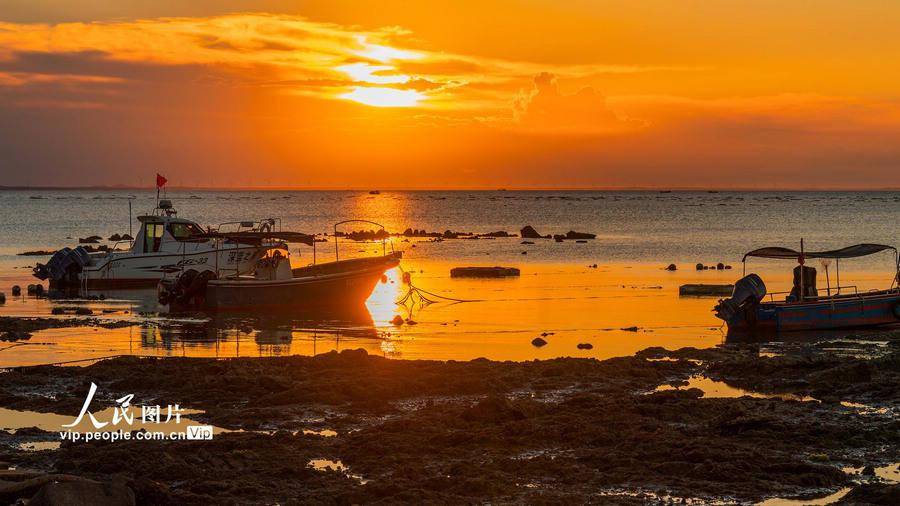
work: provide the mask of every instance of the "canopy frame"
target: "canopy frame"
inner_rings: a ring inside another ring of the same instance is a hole
[[[832,250],[817,252],[805,252],[804,247],[802,237],[800,251],[778,246],[759,248],[746,253],[742,259],[743,273],[746,277],[746,265],[748,257],[782,260],[795,260],[802,266],[806,259],[835,259],[838,295],[840,292],[840,259],[856,258],[873,255],[885,251],[893,251],[895,272],[891,283],[890,290],[896,286],[900,289],[900,254],[895,246],[871,243],[863,243]],[[802,268],[800,273],[802,285],[803,272]]]

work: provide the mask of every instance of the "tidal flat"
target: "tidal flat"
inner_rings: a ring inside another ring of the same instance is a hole
[[[512,362],[477,359],[465,361],[392,360],[351,349],[312,356],[213,359],[120,357],[81,367],[17,367],[0,374],[0,404],[11,410],[77,416],[91,382],[99,385],[93,408],[111,408],[119,395],[134,394],[135,404],[179,404],[193,409],[192,419],[223,429],[208,441],[63,442],[57,449],[29,448],[27,442],[58,441],[58,434],[35,427],[8,428],[0,434],[0,459],[8,469],[0,486],[0,500],[29,499],[50,481],[89,483],[140,504],[281,503],[470,502],[522,503],[593,502],[635,504],[684,500],[693,503],[749,503],[786,498],[810,499],[832,495],[847,503],[896,504],[900,488],[900,335],[884,331],[876,348],[850,335],[840,344],[729,345],[706,349],[648,348],[632,356],[606,359],[566,358]],[[722,387],[709,392],[691,386],[692,378],[703,378]]]

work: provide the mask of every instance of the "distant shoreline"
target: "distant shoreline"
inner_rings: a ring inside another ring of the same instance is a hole
[[[817,188],[813,187],[803,188],[747,188],[685,187],[580,187],[476,188],[454,187],[452,188],[376,188],[380,191],[425,192],[492,192],[505,191],[528,192],[564,191],[651,192],[661,193],[674,192],[709,192],[713,193],[740,192],[899,192],[900,188],[847,188],[837,187]],[[353,187],[349,188],[335,187],[269,186],[202,187],[186,186],[171,186],[164,189],[172,191],[208,191],[217,192],[242,191],[372,191],[372,188]],[[142,191],[152,192],[154,188],[131,186],[104,186],[0,186],[0,191]]]

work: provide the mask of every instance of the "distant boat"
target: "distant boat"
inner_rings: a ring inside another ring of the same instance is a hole
[[[760,277],[752,273],[737,281],[731,297],[719,301],[714,310],[716,316],[728,324],[728,335],[769,335],[783,332],[867,327],[900,323],[900,265],[896,247],[877,244],[860,244],[836,250],[820,252],[803,252],[781,247],[767,247],[748,252],[744,257],[745,267],[747,257],[794,260],[800,264],[794,269],[794,288],[789,292],[767,293],[765,285]],[[882,251],[893,251],[895,269],[889,289],[860,292],[854,285],[840,286],[839,260],[871,255]],[[826,296],[820,296],[816,281],[816,269],[803,265],[807,259],[822,259],[826,272]],[[836,286],[831,286],[828,267],[834,259],[837,277]]]
[[[370,193],[368,194],[373,195],[380,195],[380,191],[378,190],[373,190],[368,192]]]

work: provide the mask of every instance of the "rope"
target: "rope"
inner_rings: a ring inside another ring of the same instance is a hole
[[[0,348],[0,352],[8,350],[19,346],[34,345],[51,345],[54,343],[42,342],[26,342],[22,343],[18,343],[7,346],[3,348]]]
[[[86,362],[98,362],[104,360],[125,357],[152,358],[180,358],[178,357],[174,357],[150,355],[121,354],[98,357],[66,361],[38,364],[16,366],[0,367],[0,369],[5,371],[29,367],[56,366],[63,365]]]
[[[399,305],[406,305],[407,302],[417,303],[416,299],[418,298],[418,303],[425,305],[443,301],[456,303],[475,302],[483,301],[483,299],[462,299],[445,296],[431,292],[415,286],[412,282],[412,273],[405,270],[401,265],[397,265],[401,272],[409,275],[409,289],[405,295],[395,302]]]

